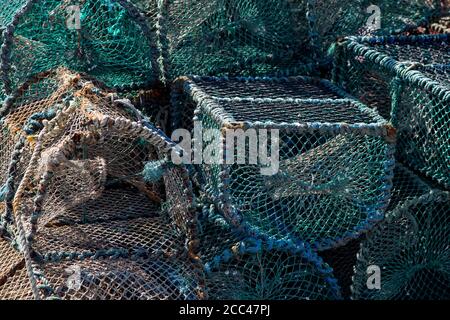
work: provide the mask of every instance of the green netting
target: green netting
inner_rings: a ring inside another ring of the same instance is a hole
[[[2,200],[2,233],[12,244],[16,243],[25,261],[27,279],[34,298],[89,299],[202,299],[202,273],[196,252],[196,214],[192,207],[192,191],[187,172],[181,165],[164,169],[153,181],[146,181],[142,173],[147,164],[167,157],[173,149],[173,143],[143,117],[130,103],[86,78],[61,68],[29,80],[9,98],[1,111],[4,115],[2,131],[11,133],[0,142],[19,140],[23,146],[14,148],[11,156],[2,157],[8,170],[0,175],[7,178],[6,196]],[[11,288],[22,285],[23,273],[17,267],[14,272],[8,272],[4,290],[6,298],[11,296]],[[11,170],[11,161],[15,161],[15,170]]]
[[[152,32],[137,8],[125,0],[87,0],[82,2],[73,0],[62,1],[56,0],[29,0],[12,2],[0,16],[0,26],[5,25],[1,50],[2,90],[9,94],[30,76],[49,69],[64,66],[80,72],[86,72],[110,86],[121,88],[138,86],[154,82],[159,78],[155,68],[157,55]]]
[[[165,5],[161,5],[159,24],[166,46],[165,63],[170,79],[185,74],[211,75],[228,74],[269,74],[307,62],[301,59],[304,50],[308,50],[308,22],[306,18],[306,1],[269,0],[265,1],[244,0],[216,0],[212,1],[196,0],[186,0],[184,1],[166,1]]]
[[[434,190],[407,169],[399,165],[396,169],[394,182],[393,197],[386,220],[376,227],[362,244],[355,270],[353,288],[353,299],[378,299],[387,300],[394,299],[433,300],[442,299],[447,301],[450,297],[450,267],[449,262],[450,216],[448,215],[450,207],[450,196],[448,192]],[[368,266],[377,266],[380,271],[380,289],[368,289]]]
[[[215,211],[214,205],[203,207],[203,214],[201,218],[200,251],[200,256],[205,265],[207,277],[205,286],[208,299],[231,300],[334,300],[340,298],[340,292],[330,268],[313,252],[303,244],[294,247],[285,242],[264,242],[260,240],[246,238],[239,234],[233,232],[228,224]]]
[[[439,0],[400,0],[398,1],[386,0],[373,1],[369,0],[352,0],[348,1],[336,0],[332,0],[324,1],[316,0],[317,6],[316,21],[319,40],[324,50],[340,37],[356,35],[387,35],[413,29],[420,25],[424,25],[434,17],[440,14],[442,7]]]
[[[371,228],[375,222],[381,220],[388,200],[393,163],[393,144],[395,132],[377,113],[354,100],[327,81],[302,77],[277,79],[273,78],[194,78],[178,82],[179,90],[184,91],[185,100],[191,100],[183,107],[196,106],[194,121],[204,134],[202,150],[206,158],[215,149],[214,156],[204,160],[198,167],[205,180],[203,188],[208,197],[218,203],[223,214],[232,224],[249,232],[280,239],[302,239],[321,249],[326,249],[346,242]],[[259,143],[267,143],[260,148],[272,150],[271,156],[280,156],[271,163],[264,163],[261,157],[252,160],[249,149]],[[253,136],[253,144],[226,143],[227,135]],[[244,159],[239,163],[235,155],[243,155]]]
[[[450,164],[447,147],[450,142],[450,130],[448,126],[450,115],[448,107],[450,100],[450,67],[449,60],[450,56],[448,35],[396,37],[351,38],[341,44],[336,55],[334,80],[363,102],[376,109],[398,129],[398,159],[407,165],[439,182],[448,189],[450,185]]]

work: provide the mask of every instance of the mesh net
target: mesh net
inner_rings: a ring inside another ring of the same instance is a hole
[[[216,0],[212,1],[196,0],[167,1],[160,9],[159,29],[165,38],[166,53],[165,62],[169,78],[187,74],[212,75],[229,74],[268,74],[299,65],[308,61],[301,58],[301,53],[308,44],[308,22],[306,18],[306,1],[300,0],[289,1],[269,0],[265,1],[243,0]]]
[[[366,236],[361,236],[360,238],[352,240],[345,245],[340,247],[327,250],[319,252],[319,256],[333,269],[333,273],[341,290],[342,297],[345,299],[350,299],[351,295],[351,286],[353,283],[352,279],[354,271],[355,266],[357,261],[357,254],[360,248],[361,241]]]
[[[216,213],[213,205],[204,207],[201,221],[202,229],[200,239],[201,257],[207,270],[206,289],[209,299],[228,300],[327,300],[340,299],[339,289],[329,267],[314,253],[303,246],[301,247],[288,249],[282,245],[270,245],[254,239],[247,239],[233,232],[225,221]]]
[[[9,237],[16,239],[24,255],[35,298],[92,299],[195,299],[202,297],[202,275],[196,254],[195,241],[196,214],[192,209],[192,191],[187,172],[183,167],[169,166],[153,174],[153,180],[147,181],[143,175],[149,163],[163,161],[173,149],[173,144],[146,120],[128,101],[118,98],[114,93],[103,90],[79,75],[60,69],[50,77],[35,79],[19,90],[7,105],[5,131],[16,127],[17,135],[24,135],[30,148],[21,150],[22,156],[17,167],[23,167],[21,176],[13,190],[13,199],[7,199],[6,204],[12,207],[14,215],[8,221],[12,224]],[[51,109],[57,109],[54,116],[46,121],[32,116],[37,112],[44,113]],[[33,133],[19,128],[26,118],[35,120]],[[50,82],[58,89],[47,87],[41,82]],[[49,93],[36,89],[49,88]],[[7,279],[14,284],[17,279]],[[26,158],[25,152],[32,152]]]
[[[269,237],[302,239],[321,249],[326,249],[345,242],[371,228],[374,222],[383,218],[383,209],[387,204],[393,160],[391,139],[393,134],[386,122],[373,111],[346,96],[328,82],[309,78],[273,79],[253,79],[192,78],[179,83],[185,92],[185,100],[191,101],[196,108],[194,122],[205,135],[203,140],[204,162],[198,166],[205,181],[203,188],[209,198],[220,202],[220,209],[227,219],[235,225]],[[250,155],[256,145],[262,149],[269,149],[267,155],[279,154],[279,159],[272,158],[268,163]],[[246,156],[243,160],[236,159],[236,155]],[[238,143],[241,137],[245,143]]]
[[[398,159],[407,165],[432,178],[446,187],[450,186],[448,151],[448,147],[450,140],[450,132],[447,124],[450,119],[450,114],[448,108],[450,87],[449,74],[450,66],[448,62],[450,57],[449,48],[449,39],[447,35],[436,36],[388,37],[372,38],[345,42],[337,54],[335,68],[335,80],[351,93],[363,102],[376,109],[387,119],[391,119],[394,125],[398,130]]]
[[[393,198],[387,220],[383,222],[374,229],[363,242],[356,266],[352,290],[354,299],[403,299],[424,300],[449,299],[450,295],[449,279],[450,275],[448,241],[450,233],[449,213],[450,198],[448,192],[434,191],[426,184],[404,167],[398,165],[395,174]],[[379,266],[381,273],[381,284],[380,289],[368,290],[368,266]]]
[[[120,88],[137,86],[154,82],[159,76],[153,69],[157,58],[152,33],[143,16],[128,0],[87,0],[82,2],[73,0],[32,0],[30,1],[12,1],[6,4],[6,11],[2,9],[0,16],[0,26],[4,26],[1,62],[3,74],[3,89],[8,95],[30,76],[43,71],[61,66],[82,72],[86,72],[109,85]]]
[[[438,16],[443,8],[439,1],[433,0],[402,0],[398,1],[384,0],[374,2],[369,0],[350,0],[352,1],[332,0],[324,1],[316,0],[315,12],[316,20],[316,26],[319,43],[322,45],[322,49],[326,49],[337,39],[341,37],[355,35],[387,35],[417,28],[417,26],[426,25],[433,17]]]

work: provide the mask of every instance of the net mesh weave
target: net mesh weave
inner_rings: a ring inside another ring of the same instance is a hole
[[[173,143],[145,120],[137,110],[111,92],[106,92],[87,79],[60,68],[50,77],[44,78],[43,82],[56,81],[58,89],[48,97],[41,91],[35,91],[36,87],[46,87],[37,79],[18,91],[8,104],[6,129],[20,128],[20,121],[36,111],[43,112],[60,107],[48,121],[43,121],[34,136],[25,130],[18,131],[16,135],[25,135],[30,147],[22,151],[32,152],[31,156],[21,158],[17,167],[24,167],[22,177],[14,187],[14,198],[6,201],[7,206],[13,206],[13,215],[7,221],[10,225],[8,237],[15,239],[24,256],[34,298],[93,299],[195,299],[203,297],[201,288],[202,278],[195,247],[195,213],[192,209],[192,192],[187,172],[183,167],[173,166],[161,172],[154,181],[145,181],[143,174],[146,164],[163,159],[172,151]],[[8,283],[18,281],[13,277]]]
[[[204,190],[209,199],[219,202],[220,210],[231,223],[250,232],[280,239],[302,239],[321,249],[329,248],[353,238],[371,228],[374,222],[382,219],[384,208],[387,204],[393,161],[392,149],[393,133],[387,123],[374,112],[350,98],[328,82],[309,78],[269,79],[247,79],[201,78],[195,77],[190,80],[179,79],[178,92],[184,92],[181,105],[185,107],[195,106],[194,121],[206,136],[203,141],[204,158],[210,154],[209,150],[214,150],[212,159],[207,159],[198,167],[205,181]],[[255,134],[254,144],[267,138],[267,146],[279,146],[279,168],[262,174],[261,169],[267,169],[268,165],[259,160],[251,162],[249,154],[250,143],[245,143],[245,149],[237,143],[227,143],[228,152],[224,152],[227,134],[238,134],[233,129],[241,129],[241,136]],[[235,155],[245,155],[244,162],[238,163]],[[264,135],[259,129],[275,130]]]
[[[120,88],[128,88],[154,83],[158,78],[158,74],[154,69],[158,57],[154,44],[154,35],[139,10],[126,0],[89,0],[81,1],[63,0],[26,0],[8,2],[0,17],[0,26],[4,26],[3,41],[1,51],[2,89],[8,95],[31,76],[43,71],[62,66],[81,72],[87,72],[109,86]]]
[[[449,279],[450,274],[448,242],[450,233],[449,212],[450,198],[448,192],[434,190],[405,167],[398,165],[395,172],[393,196],[389,211],[388,218],[375,228],[362,243],[357,262],[352,289],[352,295],[354,299],[373,299],[382,300],[401,299],[424,300],[449,299],[450,293]],[[368,274],[366,269],[370,266],[379,266],[381,273],[381,285],[380,290],[369,290],[367,286]]]
[[[432,178],[448,189],[450,183],[448,153],[448,147],[450,140],[450,131],[447,124],[450,120],[449,106],[450,92],[449,72],[450,67],[448,63],[450,56],[448,35],[425,36],[393,37],[354,38],[343,43],[337,53],[334,74],[334,80],[363,102],[376,109],[398,129],[398,160],[412,168]]]
[[[303,245],[298,247],[289,249],[283,244],[269,244],[256,239],[248,239],[241,235],[232,231],[230,227],[216,212],[214,205],[210,205],[203,208],[203,215],[201,219],[200,255],[207,271],[206,289],[209,299],[230,300],[330,300],[340,299],[340,292],[331,270],[313,251]]]

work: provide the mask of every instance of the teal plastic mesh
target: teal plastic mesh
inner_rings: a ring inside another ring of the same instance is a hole
[[[401,0],[397,1],[385,0],[376,1],[366,0],[353,0],[349,1],[335,0],[322,1],[316,0],[317,13],[315,15],[317,19],[317,27],[318,35],[324,49],[327,49],[337,38],[341,37],[357,35],[388,35],[394,33],[400,33],[404,31],[414,29],[418,26],[425,25],[435,17],[439,15],[443,9],[439,0]]]
[[[201,220],[200,251],[200,256],[205,264],[206,274],[206,291],[208,299],[215,300],[331,300],[340,299],[340,291],[329,267],[313,252],[303,244],[296,247],[284,242],[268,243],[255,239],[248,239],[239,234],[233,232],[229,225],[216,213],[213,205],[203,207],[203,215]]]
[[[450,269],[449,260],[450,218],[448,214],[450,207],[450,193],[433,189],[404,167],[398,164],[395,174],[393,197],[386,220],[376,227],[363,242],[358,257],[352,290],[354,299],[374,299],[389,300],[393,299],[432,300],[448,300],[450,296]],[[369,279],[367,270],[369,266],[378,266],[380,271],[380,289],[368,289],[367,283]]]
[[[320,249],[326,249],[346,242],[371,228],[375,222],[381,220],[389,198],[390,180],[392,176],[394,133],[388,124],[375,112],[354,100],[327,81],[310,78],[297,77],[276,79],[242,78],[195,78],[178,82],[179,88],[196,108],[194,120],[205,135],[203,141],[204,160],[198,167],[205,181],[202,188],[208,197],[219,204],[220,210],[233,225],[250,233],[283,239],[302,239]],[[279,154],[279,160],[274,158],[271,164],[263,163],[262,158],[250,160],[248,143],[243,147],[236,143],[226,145],[226,134],[240,134],[232,129],[246,129],[243,133],[253,135],[255,143],[267,143],[267,149],[274,148],[272,155]],[[246,155],[241,163],[236,162],[235,154]],[[205,158],[210,154],[210,150],[216,150],[213,158]],[[266,135],[261,129],[273,130]],[[220,153],[226,146],[229,151]],[[263,174],[260,169],[268,169]]]
[[[199,0],[171,0],[161,2],[157,27],[163,39],[162,43],[165,72],[170,80],[184,74],[209,75],[241,75],[272,74],[310,62],[304,58],[304,52],[309,50],[309,25],[306,16],[306,0],[269,0],[265,1],[245,0],[215,0],[211,1]]]
[[[356,38],[349,39],[340,45],[336,55],[334,75],[334,80],[363,102],[377,109],[386,119],[390,119],[398,131],[398,159],[410,167],[432,178],[447,188],[450,186],[448,147],[450,140],[450,131],[447,124],[450,120],[450,114],[448,107],[450,101],[449,60],[450,56],[448,35],[423,35],[425,36]]]
[[[157,52],[154,43],[154,35],[139,10],[127,0],[89,0],[83,1],[29,0],[19,2],[17,1],[7,5],[7,9],[0,17],[0,26],[4,23],[3,43],[1,51],[2,90],[9,94],[29,77],[37,73],[62,66],[81,72],[86,72],[112,87],[125,88],[140,86],[155,82],[158,78],[156,66]]]
[[[354,270],[357,260],[357,253],[359,252],[362,239],[366,236],[364,235],[356,239],[352,240],[343,246],[319,252],[319,256],[333,269],[333,273],[341,290],[342,297],[347,300],[351,298],[351,287],[353,283],[353,278]]]
[[[18,128],[17,135],[23,135],[30,148],[20,150],[18,167],[24,167],[19,180],[17,174],[12,185],[13,198],[5,200],[3,207],[12,208],[1,215],[7,224],[5,236],[18,246],[25,260],[26,271],[34,298],[87,299],[198,299],[203,297],[202,285],[203,277],[196,251],[196,214],[192,207],[192,190],[186,169],[180,166],[166,168],[150,183],[144,179],[143,172],[147,164],[165,158],[173,150],[173,143],[151,124],[127,100],[119,99],[115,93],[103,90],[87,79],[61,68],[43,79],[33,79],[9,98],[5,129]],[[54,115],[47,120],[30,116],[38,111],[42,114],[54,109]],[[34,120],[20,132],[22,118]],[[12,274],[7,283],[16,281]],[[47,88],[48,93],[36,89]]]

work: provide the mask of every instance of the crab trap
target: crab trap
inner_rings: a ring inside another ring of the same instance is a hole
[[[340,289],[330,267],[324,263],[310,247],[304,244],[293,246],[283,242],[265,242],[255,238],[247,238],[243,235],[235,232],[216,211],[215,206],[211,204],[203,206],[203,213],[200,221],[201,225],[200,240],[200,256],[204,264],[206,277],[205,290],[209,299],[216,300],[336,300],[341,298]]]
[[[373,110],[355,100],[326,80],[304,77],[282,78],[228,78],[194,77],[179,79],[175,86],[173,100],[176,108],[195,106],[193,121],[193,150],[183,155],[184,160],[195,163],[203,179],[203,191],[210,200],[216,204],[229,223],[248,233],[276,239],[302,239],[321,250],[341,245],[368,230],[383,217],[389,199],[394,158],[395,130]],[[184,148],[191,148],[184,137],[182,143]],[[199,140],[203,147],[197,148]]]
[[[445,300],[450,298],[450,270],[448,262],[450,231],[450,193],[432,188],[405,167],[398,165],[395,172],[393,195],[386,220],[379,224],[367,237],[362,243],[355,269],[352,288],[352,297],[356,299],[389,300],[409,299],[414,300]],[[377,288],[378,280],[378,290],[370,290],[368,283],[372,284],[372,288]],[[378,268],[369,272],[370,266]],[[381,279],[376,280],[377,272]],[[373,275],[372,279],[368,277]]]
[[[5,210],[2,216],[2,231],[23,257],[33,298],[88,299],[203,299],[201,267],[196,252],[196,214],[192,206],[192,190],[187,171],[183,166],[164,165],[166,157],[176,148],[170,140],[145,120],[142,116],[128,101],[118,99],[114,93],[105,91],[78,75],[61,69],[52,76],[34,80],[16,92],[9,102],[4,131],[13,131],[25,146],[14,151],[17,171],[9,170],[8,196],[4,203]],[[17,270],[4,284],[13,282],[23,271]],[[22,119],[28,119],[25,126]],[[47,82],[53,82],[53,88]]]
[[[450,87],[449,83],[450,67],[449,60],[450,56],[448,35],[424,35],[426,36],[395,37],[351,38],[341,43],[337,52],[334,74],[334,80],[367,105],[377,109],[386,119],[390,119],[398,131],[398,160],[449,188],[450,184],[448,146],[450,142],[450,131],[448,125],[450,118]]]
[[[44,71],[62,66],[81,72],[86,72],[112,87],[121,88],[131,88],[156,82],[159,77],[157,66],[157,53],[154,36],[140,11],[127,0],[92,0],[80,1],[70,0],[66,1],[52,0],[16,0],[3,3],[0,15],[0,27],[3,31],[1,50],[1,83],[0,88],[4,95],[9,95],[29,77]]]

